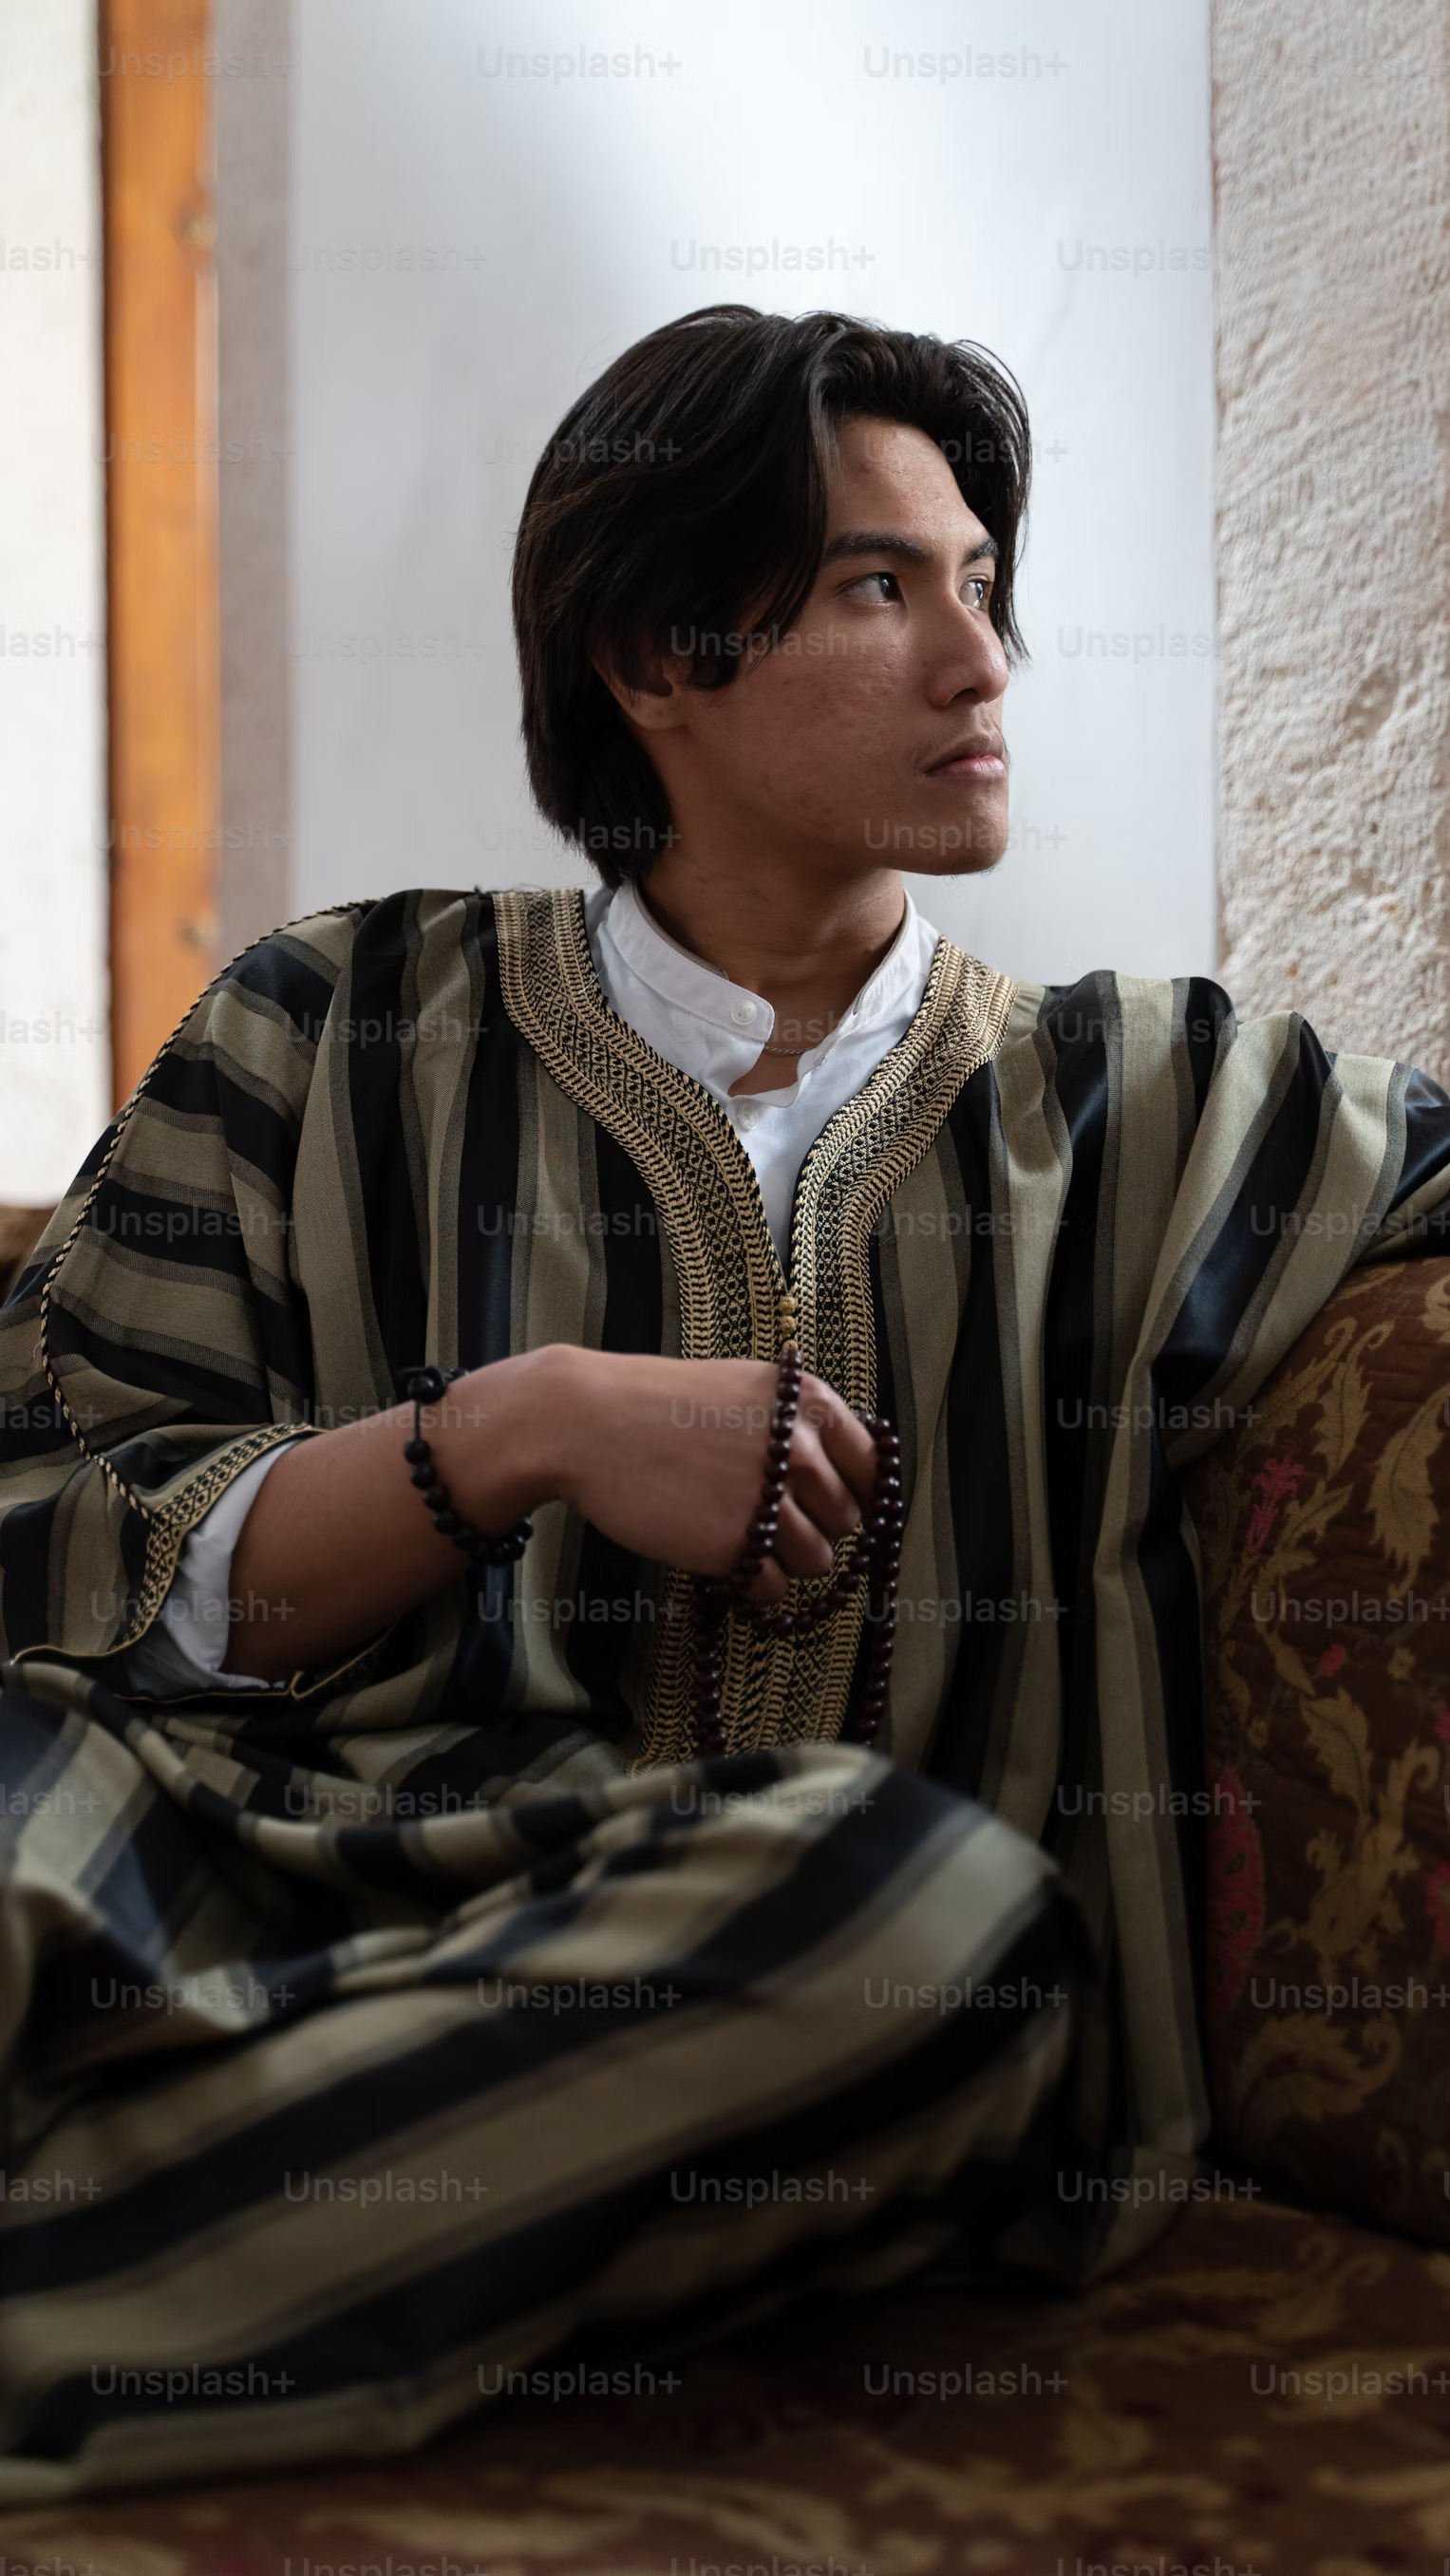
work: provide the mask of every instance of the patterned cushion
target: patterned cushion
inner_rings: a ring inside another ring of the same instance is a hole
[[[1187,1481],[1204,1567],[1209,1771],[1223,1802],[1210,1828],[1210,2062],[1225,2144],[1261,2174],[1361,2216],[1450,2245],[1450,1323],[1450,1261],[1422,1258],[1353,1273],[1259,1395],[1253,1420],[1197,1463]]]
[[[675,2387],[560,2401],[531,2396],[474,2419],[418,2458],[0,2512],[0,2555],[7,2570],[90,2569],[93,2576],[386,2576],[704,2576],[1086,2576],[1094,2568],[1224,2571],[1224,2576],[1430,2576],[1450,2546],[1450,2258],[1273,2204],[1261,2197],[1201,2204],[1140,2265],[1081,2300],[991,2304],[941,2292],[796,2311],[731,2343],[681,2357]]]

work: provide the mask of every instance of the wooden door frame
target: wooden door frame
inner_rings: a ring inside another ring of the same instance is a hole
[[[104,282],[112,1074],[116,1104],[125,1100],[159,1046],[216,970],[220,722],[213,75],[211,0],[99,0]]]

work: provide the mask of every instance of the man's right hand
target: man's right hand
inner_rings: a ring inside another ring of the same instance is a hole
[[[456,1511],[479,1528],[498,1532],[552,1499],[562,1499],[622,1547],[692,1572],[724,1576],[739,1558],[761,1492],[777,1379],[773,1364],[747,1361],[689,1362],[550,1346],[469,1372],[423,1413],[423,1426]],[[405,1404],[290,1445],[262,1484],[239,1537],[229,1576],[233,1623],[224,1669],[271,1679],[341,1657],[459,1579],[461,1554],[435,1529],[402,1459],[413,1411]],[[790,1577],[829,1572],[833,1542],[857,1526],[876,1471],[874,1441],[831,1389],[809,1375],[804,1380],[774,1552],[750,1589],[762,1602],[781,1598]]]
[[[777,1381],[775,1364],[755,1361],[692,1361],[585,1351],[558,1344],[534,1355],[542,1419],[534,1424],[545,1494],[561,1496],[608,1537],[648,1558],[704,1574],[725,1575],[739,1558],[762,1488]],[[755,1599],[779,1599],[791,1576],[827,1574],[832,1565],[832,1544],[859,1525],[877,1467],[874,1441],[838,1395],[821,1380],[806,1375],[802,1386],[774,1552],[751,1589]],[[457,1386],[466,1420],[469,1379]]]

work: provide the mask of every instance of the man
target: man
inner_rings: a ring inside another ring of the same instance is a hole
[[[1209,981],[1017,984],[932,933],[897,873],[992,866],[1008,834],[1003,725],[1029,444],[1018,391],[982,352],[820,314],[794,322],[721,306],[653,333],[581,398],[538,467],[520,528],[514,593],[531,777],[543,812],[599,865],[594,894],[410,892],[296,922],[237,959],[196,1006],[77,1181],[6,1310],[2,1578],[11,2172],[53,2187],[4,2209],[0,2246],[0,2495],[69,2488],[416,2443],[542,2353],[630,2357],[806,2287],[869,2288],[939,2255],[1083,2280],[1125,2259],[1165,2223],[1207,2128],[1195,2017],[1202,1800],[1196,1566],[1174,1474],[1241,1410],[1353,1261],[1433,1245],[1450,1187],[1450,1100],[1406,1067],[1326,1055],[1293,1013],[1242,1027]],[[700,1757],[699,1583],[736,1565],[761,1487],[778,1357],[795,1344],[809,1374],[758,1604],[819,1602],[870,1502],[873,1408],[898,1428],[906,1506],[891,1694],[875,1751],[840,1740],[870,1632],[862,1593],[784,1634],[728,1624],[718,1759]],[[519,1562],[472,1571],[416,1491],[399,1375],[425,1360],[462,1373],[416,1420],[459,1521],[492,1536],[533,1521]]]

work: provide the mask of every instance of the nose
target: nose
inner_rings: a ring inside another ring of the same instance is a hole
[[[940,625],[932,632],[928,693],[933,706],[945,709],[964,696],[979,702],[993,702],[1004,694],[1010,674],[1005,650],[986,612],[974,609],[953,595],[943,602]]]

